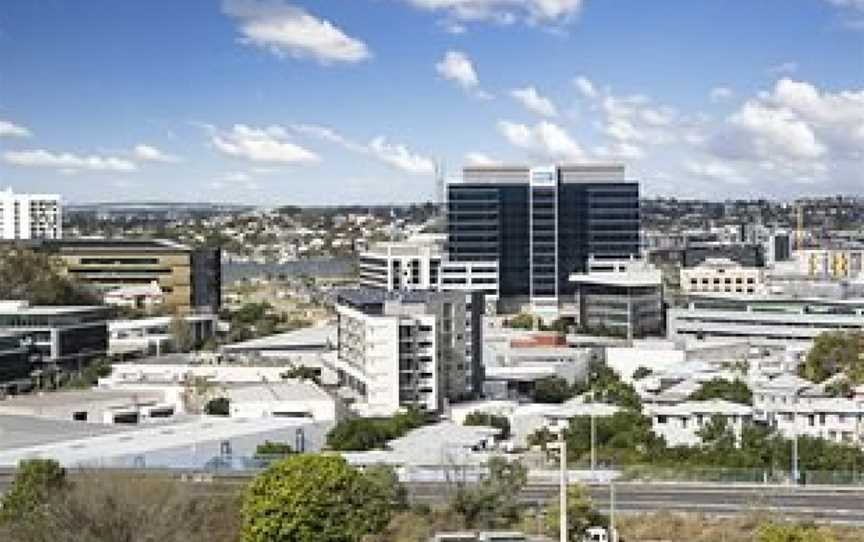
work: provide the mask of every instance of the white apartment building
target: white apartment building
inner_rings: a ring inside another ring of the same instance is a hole
[[[864,402],[854,399],[818,397],[813,398],[799,397],[795,403],[780,405],[771,413],[770,422],[787,438],[804,435],[828,440],[839,443],[864,445]]]
[[[708,292],[719,293],[754,294],[763,292],[765,285],[765,278],[763,269],[752,267],[745,267],[731,259],[721,258],[710,258],[694,268],[682,268],[680,272],[680,284],[684,293],[704,293]]]
[[[741,436],[744,425],[752,419],[753,409],[749,406],[722,400],[712,400],[710,401],[693,401],[683,402],[673,405],[647,405],[643,407],[644,414],[651,418],[653,432],[659,436],[663,437],[669,446],[694,446],[703,442],[697,433],[715,417],[720,417],[726,420],[727,427],[731,427],[736,437],[740,441]]]
[[[337,298],[338,330],[338,354],[333,369],[337,372],[341,386],[350,390],[356,410],[367,415],[391,415],[404,407],[415,406],[431,411],[443,411],[449,402],[465,398],[478,388],[471,375],[480,375],[479,367],[470,367],[466,354],[466,308],[464,295],[454,292],[410,291],[394,292],[372,289],[358,289],[340,292]],[[480,363],[477,355],[474,363]]]
[[[4,191],[0,191],[0,240],[62,239],[62,218],[60,196],[45,194],[14,194],[10,188]]]

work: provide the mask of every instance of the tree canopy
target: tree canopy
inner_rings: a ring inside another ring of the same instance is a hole
[[[355,418],[341,421],[327,434],[327,444],[330,449],[338,451],[364,451],[383,448],[387,441],[397,438],[411,430],[419,427],[427,423],[428,419],[427,415],[421,411],[414,409],[386,418]]]
[[[549,404],[556,404],[561,403],[573,397],[573,391],[566,381],[562,378],[555,376],[541,378],[535,382],[533,397],[534,402]]]
[[[466,527],[474,529],[492,529],[509,525],[518,520],[521,507],[518,498],[521,491],[527,482],[527,468],[520,463],[512,462],[500,457],[492,457],[486,465],[486,472],[476,484],[460,484],[451,503],[452,509],[463,517]]]
[[[731,381],[718,377],[702,384],[701,387],[690,396],[690,400],[702,401],[706,400],[719,399],[747,405],[752,405],[753,399],[752,392],[744,381],[737,379]]]
[[[91,305],[99,303],[99,297],[93,291],[63,273],[59,260],[48,254],[18,247],[5,246],[0,248],[0,299],[26,300],[35,305]]]
[[[385,490],[379,478],[372,478],[353,468],[342,457],[325,455],[302,454],[293,456],[275,463],[253,480],[246,490],[242,507],[242,542],[355,542],[368,534],[378,532],[388,523],[392,508],[392,495]]]
[[[852,333],[838,332],[827,332],[819,335],[814,341],[813,345],[800,369],[801,376],[815,382],[821,382],[838,373],[843,372],[854,385],[864,383],[864,334],[857,332]]]

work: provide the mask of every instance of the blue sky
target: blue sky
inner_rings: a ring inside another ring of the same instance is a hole
[[[452,175],[465,163],[625,162],[632,177],[643,181],[645,194],[714,198],[761,196],[789,198],[802,194],[864,193],[864,0],[129,0],[5,0],[0,7],[0,184],[21,191],[57,192],[74,202],[130,200],[234,201],[261,204],[318,204],[423,201],[434,197],[434,165],[439,162]]]

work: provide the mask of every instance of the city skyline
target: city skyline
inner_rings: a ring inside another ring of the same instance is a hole
[[[717,199],[761,196],[783,198],[820,194],[864,194],[864,75],[860,61],[864,45],[864,4],[856,0],[771,1],[758,3],[567,0],[460,0],[298,1],[215,1],[115,3],[6,2],[0,12],[0,184],[21,192],[60,193],[70,203],[125,200],[222,201],[257,204],[394,203],[434,199],[436,161],[454,175],[464,164],[594,162],[626,163],[629,177],[643,182],[644,194]]]

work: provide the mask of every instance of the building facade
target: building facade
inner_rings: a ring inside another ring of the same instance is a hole
[[[47,242],[34,245],[38,249],[54,253],[60,260],[66,273],[84,283],[89,284],[104,292],[130,286],[156,285],[163,294],[163,306],[172,311],[188,312],[201,309],[217,312],[221,306],[221,252],[218,248],[194,249],[185,245],[166,240],[98,239],[77,239],[55,242]]]
[[[561,165],[545,167],[465,167],[461,180],[447,183],[448,254],[451,262],[498,262],[498,289],[500,298],[516,305],[530,304],[532,311],[556,311],[560,299],[576,292],[569,280],[570,273],[586,271],[588,258],[626,258],[639,254],[639,183],[625,181],[624,166]]]
[[[572,304],[562,305],[562,315],[572,315],[583,330],[605,335],[609,333],[630,339],[652,335],[660,335],[663,331],[663,296],[661,271],[642,260],[595,260],[591,258],[588,273],[574,273],[569,278],[576,290]]]
[[[748,340],[753,345],[771,347],[783,347],[791,343],[810,344],[821,333],[833,331],[864,331],[864,300],[795,299],[770,296],[766,296],[756,299],[739,299],[728,297],[691,296],[687,307],[667,309],[667,334],[670,339],[689,338],[708,340]]]
[[[59,195],[39,194],[14,194],[11,189],[0,191],[0,239],[7,240],[56,239],[62,239],[62,209]]]
[[[0,301],[0,332],[13,333],[26,333],[30,339],[34,350],[41,364],[68,370],[77,370],[91,360],[105,355],[108,350],[108,340],[107,323],[109,308],[100,306],[31,306],[25,301]]]
[[[19,332],[0,332],[0,398],[8,392],[15,393],[20,390],[29,388],[31,384],[32,358],[33,350],[32,343],[27,333]]]
[[[449,402],[460,400],[474,394],[472,374],[481,375],[480,366],[470,367],[466,354],[467,323],[468,315],[464,294],[456,292],[410,291],[394,292],[372,289],[343,290],[337,297],[338,328],[336,370],[341,385],[353,391],[359,411],[374,415],[390,415],[405,407],[417,407],[432,411],[443,411]],[[473,359],[480,360],[478,352]]]
[[[765,273],[763,269],[755,267],[745,267],[731,259],[709,258],[694,268],[682,268],[680,272],[680,280],[681,288],[684,293],[704,293],[708,292],[723,293],[752,294],[763,293],[765,286]]]

